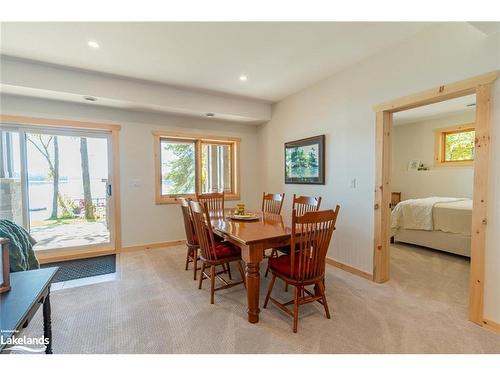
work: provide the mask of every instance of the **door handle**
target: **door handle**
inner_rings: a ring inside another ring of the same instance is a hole
[[[108,184],[106,190],[108,197],[111,197],[112,195],[112,188],[111,184]]]

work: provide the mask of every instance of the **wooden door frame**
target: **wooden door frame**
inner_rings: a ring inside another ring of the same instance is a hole
[[[87,122],[62,119],[51,119],[16,115],[0,114],[0,123],[24,125],[33,128],[39,127],[44,128],[73,129],[101,131],[110,134],[111,146],[113,154],[109,156],[112,158],[112,181],[114,212],[113,211],[114,227],[114,249],[111,250],[97,246],[91,249],[71,249],[59,251],[46,250],[43,255],[38,256],[41,263],[90,257],[115,253],[119,253],[122,247],[121,220],[120,179],[120,169],[119,132],[121,128],[120,124]]]
[[[375,180],[373,281],[380,283],[390,280],[390,230],[391,168],[391,141],[393,113],[402,111],[476,93],[476,102],[475,141],[476,149],[474,165],[474,181],[471,244],[471,259],[469,287],[469,320],[483,326],[484,275],[485,271],[485,247],[487,220],[490,135],[491,101],[491,90],[493,82],[498,78],[498,70],[485,74],[425,91],[412,95],[383,103],[374,107],[376,113]]]

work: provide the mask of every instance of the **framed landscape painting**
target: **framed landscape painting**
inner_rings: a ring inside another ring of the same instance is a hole
[[[324,151],[325,135],[322,135],[296,141],[285,143],[285,184],[325,184],[324,160],[325,161]]]

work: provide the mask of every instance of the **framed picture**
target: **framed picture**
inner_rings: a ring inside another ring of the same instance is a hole
[[[408,171],[418,171],[418,170],[420,166],[421,161],[417,159],[411,159],[413,160],[409,160],[408,165]]]
[[[322,135],[286,143],[285,144],[285,184],[325,184],[325,172],[324,168],[325,160],[325,135]]]

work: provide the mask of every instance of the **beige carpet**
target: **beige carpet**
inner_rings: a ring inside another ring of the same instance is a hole
[[[54,353],[493,353],[500,353],[500,336],[467,321],[466,307],[468,259],[409,246],[395,245],[392,252],[392,280],[382,286],[327,265],[327,295],[332,313],[332,320],[325,319],[321,305],[307,305],[301,308],[298,334],[292,334],[290,318],[273,306],[262,310],[260,323],[253,325],[246,321],[246,296],[242,286],[218,292],[215,305],[210,305],[207,280],[203,290],[198,290],[190,272],[183,271],[185,250],[182,246],[163,249],[126,253],[120,256],[120,275],[116,280],[103,283],[53,291],[52,297],[54,346]],[[39,311],[24,333],[38,337],[42,333],[41,315]],[[274,289],[284,295],[282,284],[277,282]],[[265,291],[268,279],[263,279],[261,297]]]

